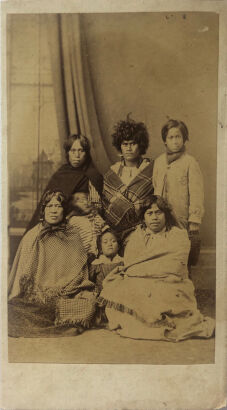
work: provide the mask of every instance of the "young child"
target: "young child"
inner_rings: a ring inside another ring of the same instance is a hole
[[[163,127],[161,132],[163,141],[166,147],[166,153],[162,154],[155,160],[153,174],[154,195],[159,195],[165,198],[171,207],[176,218],[179,226],[188,230],[191,241],[191,252],[189,256],[189,265],[195,265],[199,255],[200,243],[199,232],[200,226],[204,212],[204,196],[203,179],[199,165],[193,156],[186,153],[185,144],[188,139],[188,130],[186,125],[181,121],[170,119]]]
[[[89,271],[89,279],[95,283],[95,290],[97,297],[96,313],[95,322],[95,326],[101,326],[106,324],[107,320],[105,313],[105,305],[98,297],[102,289],[102,284],[107,275],[119,266],[123,266],[123,258],[118,254],[119,248],[119,244],[117,238],[115,234],[112,230],[108,228],[108,229],[103,231],[103,232],[98,239],[99,258],[95,259],[90,266]]]
[[[89,262],[93,260],[98,254],[97,241],[98,236],[100,235],[104,226],[107,226],[102,218],[97,211],[92,205],[89,200],[88,193],[84,192],[76,192],[70,197],[69,202],[69,206],[67,219],[69,220],[69,224],[77,227],[84,247],[89,257]]]
[[[102,283],[105,278],[112,270],[118,266],[123,265],[123,258],[118,254],[119,248],[119,244],[117,238],[115,234],[111,229],[107,228],[103,232],[98,239],[99,258],[96,259],[92,262],[89,273],[90,279],[92,281],[96,284],[96,290],[99,295],[102,289]]]

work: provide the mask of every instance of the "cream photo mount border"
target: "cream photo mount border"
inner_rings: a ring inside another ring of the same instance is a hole
[[[227,316],[226,298],[227,286],[226,264],[227,222],[227,190],[227,177],[226,173],[227,143],[226,133],[227,125],[227,57],[226,53],[227,41],[227,3],[222,1],[164,1],[127,1],[123,3],[119,1],[62,1],[40,2],[32,1],[10,1],[2,3],[2,144],[1,184],[3,192],[1,215],[2,243],[2,273],[1,277],[2,305],[2,324],[3,336],[1,340],[1,407],[7,409],[54,409],[58,408],[71,409],[147,409],[194,409],[223,408],[226,404],[226,393],[227,378],[226,370],[227,356],[226,352],[227,346],[226,330]],[[6,64],[5,45],[6,13],[31,13],[122,12],[214,12],[219,14],[219,71],[218,134],[217,199],[217,320],[215,365],[174,366],[150,365],[82,365],[34,364],[30,363],[16,364],[9,364],[7,360],[7,315],[6,306],[7,284],[6,278],[7,266],[6,248],[7,238],[7,225],[2,222],[7,220],[7,159],[6,82]]]

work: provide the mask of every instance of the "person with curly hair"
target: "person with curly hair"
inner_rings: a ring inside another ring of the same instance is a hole
[[[105,218],[106,222],[118,233],[123,237],[140,222],[141,210],[143,206],[153,192],[152,176],[153,172],[153,161],[143,157],[147,150],[149,143],[149,135],[145,124],[141,122],[137,122],[132,119],[128,115],[126,120],[121,121],[116,124],[114,128],[114,132],[112,136],[113,140],[113,145],[121,155],[121,160],[110,167],[104,177],[104,186],[102,199]]]

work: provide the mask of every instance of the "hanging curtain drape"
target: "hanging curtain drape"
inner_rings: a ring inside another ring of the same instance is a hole
[[[86,52],[86,44],[81,26],[80,18],[79,14],[60,14],[56,15],[50,14],[45,16],[46,26],[51,58],[52,72],[53,81],[56,105],[56,111],[59,134],[62,147],[64,141],[70,134],[80,133],[88,137],[91,143],[91,153],[93,160],[100,172],[104,173],[110,164],[110,161],[104,147],[99,127],[94,101]],[[63,148],[61,152],[64,156]]]

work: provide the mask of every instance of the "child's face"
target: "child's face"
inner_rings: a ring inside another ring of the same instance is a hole
[[[88,194],[82,192],[78,192],[73,195],[72,205],[77,207],[78,208],[86,214],[90,212],[92,208],[91,204],[88,198]]]
[[[114,256],[117,254],[119,247],[116,237],[111,233],[109,231],[102,236],[101,243],[102,252],[106,257]]]
[[[180,129],[176,127],[172,127],[168,132],[166,138],[166,143],[165,143],[167,147],[171,152],[175,153],[177,152],[183,147],[184,143],[183,137]]]

